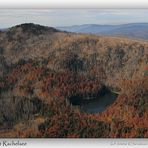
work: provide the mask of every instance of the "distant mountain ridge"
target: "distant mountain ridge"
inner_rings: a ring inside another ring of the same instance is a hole
[[[90,24],[78,25],[63,27],[57,27],[57,29],[59,29],[63,31],[73,32],[80,33],[88,33],[100,35],[115,36],[120,36],[132,38],[137,39],[142,39],[147,40],[148,38],[148,23],[129,23],[131,24],[114,25],[104,25]]]

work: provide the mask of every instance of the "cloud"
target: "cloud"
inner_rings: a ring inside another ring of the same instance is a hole
[[[49,26],[66,26],[70,25],[89,24],[118,24],[140,22],[148,22],[148,10],[144,9],[48,9],[1,9],[0,12],[0,28],[4,28],[12,26],[18,24],[29,22],[36,23]]]

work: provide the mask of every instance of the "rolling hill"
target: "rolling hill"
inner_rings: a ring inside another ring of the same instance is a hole
[[[140,39],[147,40],[148,38],[148,23],[130,23],[132,24],[115,25],[99,25],[95,24],[79,25],[73,26],[61,27],[57,27],[58,29],[71,32],[82,33],[88,33],[101,35],[114,36],[126,37],[136,39]]]
[[[72,138],[95,138],[144,137],[148,137],[148,89],[148,78],[145,74],[145,70],[148,64],[148,43],[145,41],[140,41],[132,39],[117,37],[110,37],[87,34],[66,32],[50,27],[46,27],[30,23],[15,26],[0,33],[0,137],[51,137],[57,138],[61,137]],[[92,113],[83,111],[79,104],[91,102],[95,101],[107,105],[103,102],[110,102],[105,108],[99,112]],[[115,96],[114,92],[119,92]]]

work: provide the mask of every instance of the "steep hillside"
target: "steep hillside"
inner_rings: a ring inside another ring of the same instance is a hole
[[[97,72],[97,69],[102,68],[105,72],[107,74],[107,78],[115,79],[125,78],[142,77],[144,69],[148,62],[148,45],[146,42],[142,42],[134,40],[129,40],[125,38],[104,37],[100,36],[76,34],[60,32],[52,28],[38,27],[38,25],[29,24],[25,24],[14,27],[3,33],[0,37],[0,50],[2,55],[4,59],[8,65],[15,64],[21,60],[30,61],[28,60],[46,61],[48,68],[56,70],[56,71],[63,70],[66,68],[72,69],[72,68],[80,70],[82,72],[88,72],[92,69],[95,69]],[[69,67],[65,67],[67,60],[72,60],[72,64],[71,65],[77,67]],[[73,64],[73,59],[76,62]],[[35,34],[35,30],[37,30]],[[74,58],[70,59],[69,58]]]
[[[148,137],[148,109],[147,111],[148,95],[147,77],[145,74],[145,70],[148,64],[148,43],[124,38],[107,37],[83,34],[78,34],[59,31],[53,28],[32,24],[23,24],[8,29],[0,34],[0,94],[0,137],[139,137]],[[79,105],[79,102],[86,102],[96,100],[103,100],[104,96],[106,100],[111,103],[106,110],[100,113],[93,114],[84,112]],[[105,94],[117,93],[115,102],[110,101],[111,97]]]

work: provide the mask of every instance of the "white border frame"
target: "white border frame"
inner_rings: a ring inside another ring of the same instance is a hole
[[[107,8],[105,9],[112,8],[127,8],[125,9],[132,8],[148,8],[148,0],[0,0],[0,6],[1,10],[3,8],[39,8],[41,9],[42,7],[43,9],[48,8]]]
[[[57,8],[58,9],[62,8],[66,9],[79,8],[86,9],[84,8],[89,8],[108,9],[138,9],[148,9],[148,0],[0,0],[0,9],[49,9],[53,9]],[[55,148],[57,147],[64,148],[75,147],[73,148],[79,147],[83,148],[81,147],[85,146],[85,148],[89,148],[93,146],[93,148],[97,148],[102,147],[107,148],[112,147],[116,148],[118,147],[122,148],[124,147],[128,148],[132,147],[137,148],[141,147],[142,148],[147,148],[148,146],[148,139],[10,139],[6,138],[8,139],[0,139],[0,148],[3,147],[7,147],[2,145],[3,141],[5,140],[9,142],[15,141],[26,142],[28,146],[6,146],[9,147],[21,147],[34,148],[34,147],[38,148],[42,147],[46,148],[46,147],[51,148]]]

